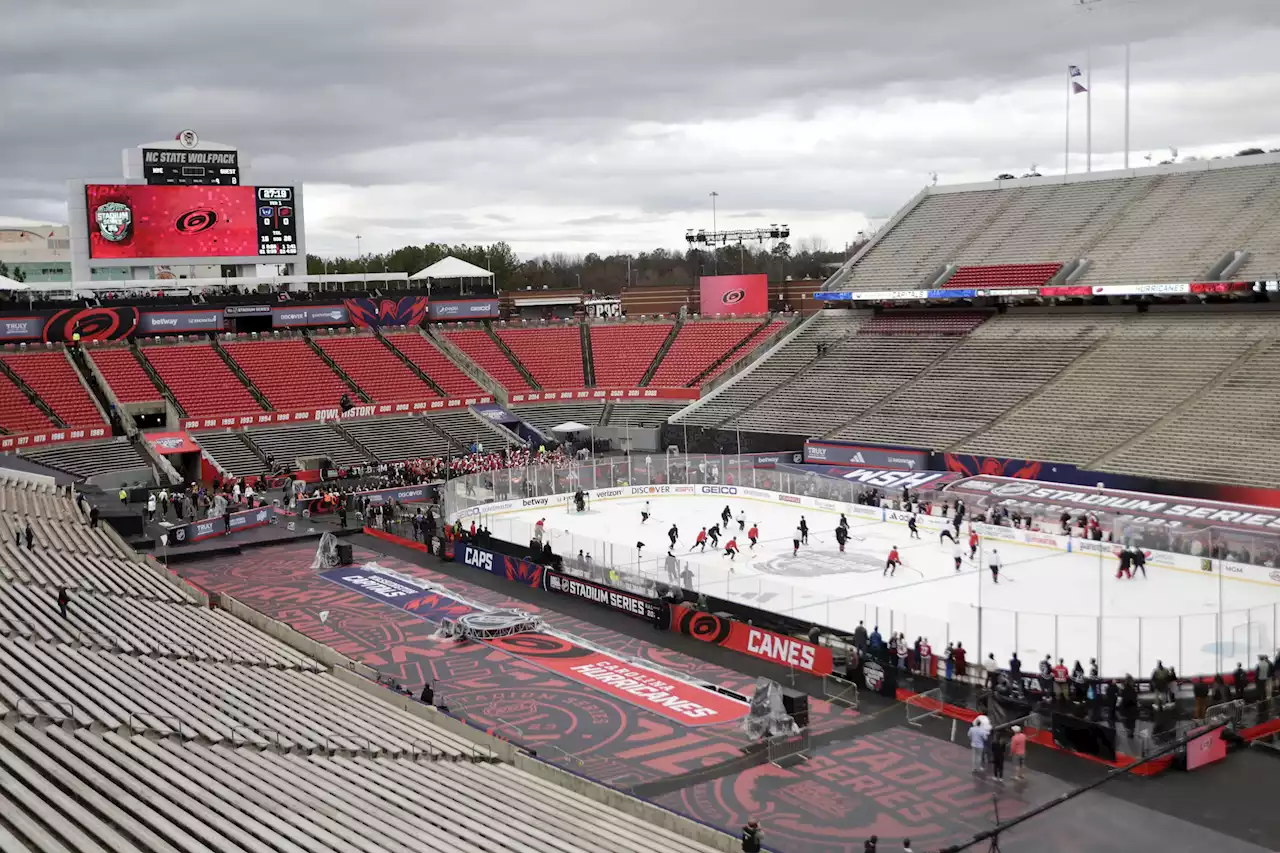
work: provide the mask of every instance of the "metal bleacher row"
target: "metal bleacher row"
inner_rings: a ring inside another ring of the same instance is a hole
[[[1040,178],[994,184],[929,187],[912,200],[871,244],[824,285],[827,290],[929,287],[948,266],[960,266],[966,286],[1024,286],[1044,283],[1044,276],[1023,275],[989,283],[981,273],[965,273],[963,268],[1005,265],[1042,265],[1045,271],[1080,259],[1087,262],[1070,283],[1084,285],[1142,282],[1187,282],[1205,280],[1211,269],[1230,253],[1247,252],[1244,262],[1231,272],[1235,281],[1275,278],[1280,269],[1280,156],[1269,155],[1079,176]]]
[[[1280,481],[1280,463],[1262,454],[1241,454],[1232,433],[1271,434],[1280,420],[1280,400],[1273,385],[1280,362],[1280,312],[1172,306],[1144,312],[1098,309],[1013,309],[1003,314],[829,310],[814,317],[761,360],[673,419],[673,423],[733,430],[827,437],[960,452],[1065,462],[1105,471],[1191,479],[1228,480],[1245,485],[1271,486]]]
[[[455,731],[379,698],[379,689],[344,670],[335,672],[225,612],[202,605],[151,565],[120,556],[124,547],[104,531],[89,529],[67,495],[42,484],[7,477],[0,481],[0,514],[24,513],[41,521],[42,541],[28,553],[37,571],[26,577],[0,577],[0,850],[51,853],[115,851],[244,853],[413,850],[590,853],[607,837],[611,849],[627,853],[708,852],[709,848],[519,769]],[[58,559],[81,561],[89,549],[133,568],[112,565],[104,584],[62,577]],[[56,587],[64,582],[72,594],[65,618],[56,607]]]

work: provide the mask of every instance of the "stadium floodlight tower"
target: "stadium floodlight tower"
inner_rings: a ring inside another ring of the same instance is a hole
[[[717,230],[707,231],[703,229],[687,229],[685,238],[691,249],[698,245],[711,246],[714,257],[716,247],[736,244],[740,251],[740,263],[745,268],[745,243],[753,240],[761,244],[767,239],[775,242],[787,239],[791,233],[788,225],[771,224],[768,228],[723,231]]]
[[[72,279],[77,290],[108,286],[108,281],[93,283],[95,274],[114,283],[182,279],[257,278],[259,265],[275,267],[275,275],[304,275],[306,256],[302,188],[297,182],[273,180],[269,185],[254,182],[242,165],[246,158],[233,146],[201,139],[194,130],[182,130],[174,139],[142,144],[122,151],[123,176],[98,180],[82,179],[68,181],[68,218],[71,239]]]

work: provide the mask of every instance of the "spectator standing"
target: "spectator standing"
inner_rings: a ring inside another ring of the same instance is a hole
[[[97,505],[92,505],[89,510],[89,524],[90,528],[97,528],[100,514]]]
[[[967,674],[967,654],[961,642],[957,642],[955,648],[954,655],[955,671],[957,678],[964,679]]]
[[[56,601],[61,615],[64,619],[68,618],[68,614],[69,594],[64,586],[59,586]]]
[[[1013,735],[1010,744],[1010,754],[1013,760],[1016,780],[1020,781],[1024,779],[1025,756],[1026,750],[1026,737],[1020,726],[1012,726]]]
[[[1003,783],[1003,774],[1006,750],[1006,746],[1002,734],[997,731],[990,736],[990,748],[993,778],[999,783]]]
[[[864,842],[864,853],[877,853],[878,835],[873,835]]]
[[[969,738],[971,746],[972,762],[972,772],[982,774],[984,762],[985,750],[988,734],[987,730],[975,721],[969,731]]]
[[[1258,663],[1256,669],[1256,681],[1258,692],[1258,699],[1270,699],[1272,695],[1272,676],[1273,664],[1266,654],[1260,654]]]
[[[1063,704],[1067,704],[1069,700],[1068,690],[1069,676],[1069,672],[1062,659],[1060,658],[1055,666],[1052,667],[1051,673],[1053,681],[1054,700]]]
[[[1242,664],[1238,662],[1233,675],[1235,694],[1235,698],[1243,701],[1245,688],[1247,683],[1247,674]]]
[[[994,657],[994,653],[990,653],[987,660],[983,664],[985,675],[985,681],[986,685],[989,689],[993,689],[997,686],[999,674],[999,666]]]
[[[741,848],[744,853],[759,853],[762,848],[762,831],[756,819],[752,818],[748,822],[742,829],[741,842]]]
[[[25,524],[24,535],[28,551],[33,550],[34,546],[34,531],[29,517],[28,517]]]

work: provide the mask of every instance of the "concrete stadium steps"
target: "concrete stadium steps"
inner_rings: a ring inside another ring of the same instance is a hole
[[[81,379],[79,373],[62,348],[53,350],[1,355],[6,364],[68,426],[97,426],[104,423],[103,413],[99,410]]]
[[[72,503],[55,487],[36,483],[0,474],[0,516],[6,513],[15,513],[43,517],[65,519],[79,519],[80,515]]]
[[[638,402],[623,402],[615,401],[609,409],[605,425],[611,427],[625,427],[644,428],[659,427],[668,422],[670,418],[687,406],[687,403],[646,401]]]
[[[1090,262],[1074,284],[1198,281],[1229,252],[1243,249],[1250,256],[1233,277],[1242,280],[1270,277],[1280,266],[1280,161],[1275,154],[1231,160],[1056,179],[1038,179],[963,187],[930,187],[847,268],[832,278],[824,289],[897,289],[927,286],[948,263],[965,267],[1068,262],[1083,258]]]
[[[192,599],[184,592],[142,564],[116,558],[76,555],[50,550],[29,550],[7,541],[0,544],[0,581],[34,585],[53,591],[59,586],[66,586],[74,595],[77,590],[190,604]]]
[[[385,758],[305,756],[195,743],[21,725],[0,727],[0,772],[7,781],[0,796],[11,828],[5,830],[14,843],[37,853],[137,850],[147,853],[206,850],[222,853],[381,853],[385,851],[520,851],[530,853],[597,853],[604,838],[615,853],[711,853],[709,849],[563,789],[553,788],[505,765],[405,761]]]
[[[1280,373],[1280,341],[1273,339],[1262,344],[1189,403],[1100,462],[1097,469],[1111,472],[1193,481],[1221,482],[1270,489],[1280,482],[1280,460],[1272,453],[1241,452],[1240,443],[1256,448],[1258,439],[1272,435],[1280,421],[1280,395],[1275,382]]]
[[[16,536],[23,531],[26,523],[30,523],[34,534],[33,543],[38,549],[59,551],[72,556],[80,555],[127,559],[128,555],[119,549],[103,530],[91,528],[79,520],[35,516],[29,517],[20,517],[16,514],[10,517],[0,513],[0,542],[13,542]]]
[[[140,449],[126,438],[122,436],[101,441],[79,442],[70,442],[48,445],[32,450],[23,450],[22,455],[47,466],[81,477],[89,477],[116,471],[140,468],[150,469],[154,463]]]
[[[474,414],[470,410],[438,413],[431,416],[431,423],[455,441],[457,448],[465,450],[472,442],[479,441],[484,445],[486,450],[499,450],[514,442],[514,438],[504,431],[501,431],[489,421]]]
[[[223,611],[200,606],[82,592],[72,597],[65,620],[57,611],[54,592],[24,585],[0,583],[0,634],[43,642],[103,646],[125,654],[215,662],[233,662],[284,668],[320,669],[319,664]]]
[[[681,417],[678,422],[694,426],[714,426],[765,400],[771,392],[799,377],[818,360],[817,347],[819,343],[831,344],[852,333],[871,316],[869,312],[857,312],[840,309],[821,311],[806,322],[802,328],[786,340],[768,356],[758,361]]]
[[[1280,316],[1236,317],[1208,314],[1173,316],[1150,313],[1132,316],[1069,366],[1059,377],[983,431],[959,443],[959,451],[1065,462],[1085,466],[1145,431],[1183,403],[1202,392],[1212,390],[1214,379],[1266,336],[1280,334]],[[1143,375],[1142,381],[1134,381],[1134,367],[1143,363],[1160,367]],[[1072,429],[1063,429],[1064,413],[1068,413]]]
[[[147,359],[188,416],[193,417],[260,412],[264,410],[248,389],[208,342],[191,344],[162,344],[140,347],[139,352]]]
[[[297,460],[302,457],[327,456],[337,465],[344,466],[365,464],[367,460],[358,448],[351,444],[332,425],[320,423],[272,427],[258,427],[247,429],[244,435],[264,454],[274,456],[277,464],[295,471],[298,467]]]
[[[426,418],[410,417],[352,420],[344,424],[344,428],[363,446],[371,451],[380,461],[391,462],[448,455],[449,443],[447,437],[429,423]]]
[[[193,433],[192,438],[226,471],[234,476],[261,474],[265,467],[265,461],[258,456],[244,438],[244,432],[237,430],[220,430],[205,432]]]

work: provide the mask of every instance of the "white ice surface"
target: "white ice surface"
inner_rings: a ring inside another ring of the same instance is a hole
[[[1260,652],[1274,653],[1280,587],[1202,573],[1147,566],[1149,577],[1117,581],[1115,559],[1001,542],[995,545],[1004,560],[999,583],[994,583],[986,567],[991,546],[983,542],[976,561],[965,556],[961,571],[955,571],[951,544],[924,530],[913,540],[904,524],[850,518],[851,539],[840,555],[834,535],[839,513],[787,507],[749,499],[683,496],[650,497],[652,515],[645,524],[639,519],[644,498],[593,501],[587,514],[575,514],[562,506],[505,513],[484,519],[496,537],[527,541],[537,518],[545,518],[555,551],[573,560],[580,549],[592,555],[595,562],[666,581],[667,530],[675,523],[681,535],[674,552],[692,573],[695,590],[850,632],[859,624],[926,638],[940,651],[949,642],[963,642],[973,663],[992,652],[1003,665],[1015,647],[1028,668],[1046,654],[1084,663],[1097,656],[1105,674],[1148,673],[1159,659],[1186,674],[1232,669],[1239,660],[1248,668]],[[728,525],[743,552],[733,561],[711,549],[690,552],[699,527],[715,524],[727,504],[735,519]],[[753,552],[735,520],[740,508],[747,511],[746,528],[758,523],[762,540]],[[806,516],[811,536],[793,560],[791,538],[802,514]],[[891,578],[882,575],[885,557],[897,545],[904,563]],[[637,558],[636,542],[645,543]]]

